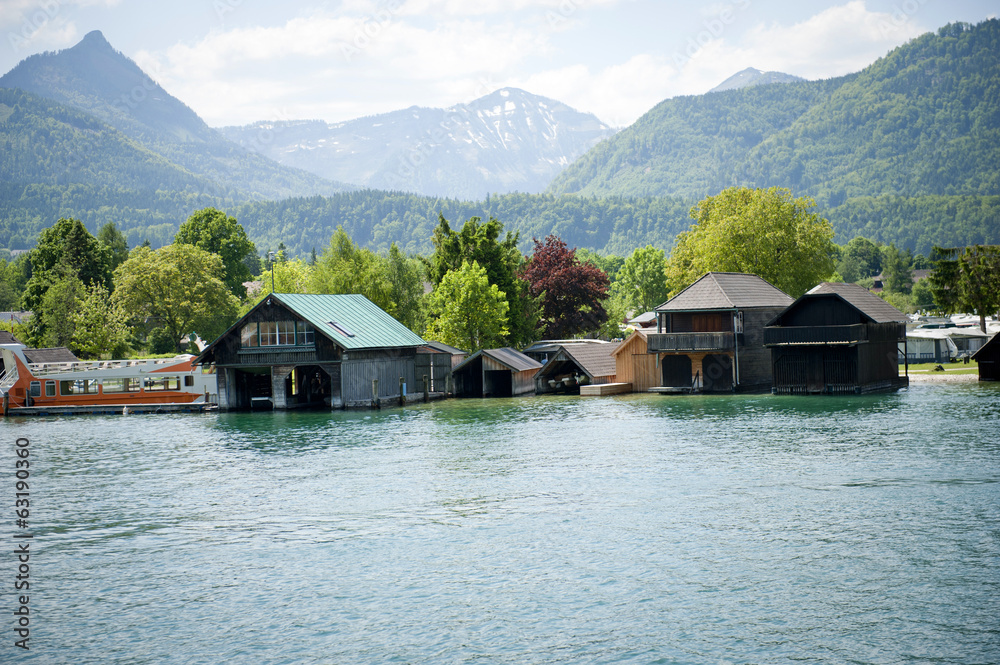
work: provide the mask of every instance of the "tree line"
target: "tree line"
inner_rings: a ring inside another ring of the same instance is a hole
[[[260,253],[236,218],[212,207],[196,211],[180,227],[169,245],[154,249],[148,241],[130,250],[128,240],[114,223],[105,224],[94,237],[79,220],[63,219],[41,233],[36,248],[12,261],[0,258],[0,309],[31,309],[30,322],[15,331],[32,346],[67,346],[85,358],[180,351],[191,333],[210,342],[273,290],[282,293],[361,293],[419,335],[468,350],[499,346],[522,347],[540,338],[621,337],[627,319],[651,310],[709,271],[755,273],[796,298],[821,281],[849,281],[873,288],[880,279],[881,296],[902,310],[975,311],[985,317],[1000,305],[989,299],[1000,293],[996,248],[937,249],[931,258],[859,236],[838,247],[830,222],[819,215],[814,201],[781,188],[757,189],[736,186],[702,200],[689,211],[692,224],[678,235],[670,253],[650,244],[635,247],[627,256],[574,248],[557,234],[531,238],[531,252],[525,254],[520,231],[506,229],[498,218],[469,217],[457,228],[442,214],[430,234],[431,252],[421,255],[392,244],[382,252],[358,244],[344,228],[339,226],[325,246],[305,257],[292,256],[284,244]],[[934,269],[930,279],[913,282],[913,270]]]

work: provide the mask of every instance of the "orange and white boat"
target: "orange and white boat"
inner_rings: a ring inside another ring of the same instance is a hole
[[[113,407],[118,411],[128,412],[125,407],[141,410],[145,407],[164,407],[170,405],[210,405],[217,392],[216,375],[192,364],[193,355],[179,355],[173,358],[129,360],[55,362],[30,362],[24,351],[34,351],[19,343],[0,344],[4,372],[0,380],[0,391],[7,409],[15,413],[19,410],[26,412],[71,412],[78,407]]]

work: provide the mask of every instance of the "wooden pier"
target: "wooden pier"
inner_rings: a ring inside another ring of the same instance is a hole
[[[607,384],[584,385],[580,387],[580,396],[601,396],[628,393],[632,392],[632,383],[605,383]]]

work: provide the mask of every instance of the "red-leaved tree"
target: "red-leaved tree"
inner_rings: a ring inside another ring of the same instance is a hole
[[[519,275],[528,283],[530,295],[534,298],[541,296],[542,324],[545,337],[549,339],[565,339],[578,334],[596,331],[607,319],[607,313],[602,304],[608,293],[609,279],[606,273],[590,263],[581,263],[575,256],[575,249],[568,249],[566,243],[554,235],[549,235],[543,242],[534,237],[534,249]]]

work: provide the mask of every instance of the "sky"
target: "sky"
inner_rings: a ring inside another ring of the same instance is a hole
[[[976,23],[1000,15],[1000,0],[728,0],[704,2],[665,0],[344,0],[338,1],[274,0],[0,0],[0,72],[6,72],[30,54],[73,47],[89,31],[100,30],[114,47],[132,59],[170,93],[191,107],[211,126],[242,125],[257,121],[315,119],[336,122],[417,106],[444,108],[473,100],[502,87],[515,87],[560,101],[616,127],[626,127],[659,102],[670,97],[704,93],[746,67],[789,73],[814,81],[858,71],[907,41],[954,21]]]

